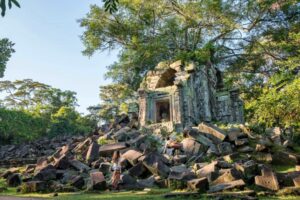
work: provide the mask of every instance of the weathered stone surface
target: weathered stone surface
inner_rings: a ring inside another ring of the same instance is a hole
[[[79,175],[79,176],[74,177],[70,182],[70,185],[79,189],[82,189],[84,187],[85,183],[85,182],[83,177]]]
[[[208,190],[209,187],[208,180],[206,177],[202,177],[204,178],[193,179],[187,182],[188,189],[190,190],[194,190],[194,191],[196,190],[200,192],[204,192]]]
[[[216,167],[217,161],[213,161],[213,162],[207,165],[196,171],[197,176],[201,178],[201,177],[205,177],[209,176],[209,175],[217,170]]]
[[[232,163],[238,156],[238,154],[237,153],[233,153],[228,155],[223,156],[223,159],[227,162]]]
[[[130,150],[126,151],[123,155],[122,153],[122,157],[129,161],[131,165],[135,165],[138,161],[138,160],[143,154],[141,152],[134,150]]]
[[[217,178],[217,179],[212,182],[211,185],[217,185],[219,184],[231,182],[237,180],[241,178],[240,174],[237,170],[233,169],[229,169],[231,170],[228,170]]]
[[[187,155],[175,155],[173,158],[174,164],[177,165],[182,164],[186,162],[188,157]]]
[[[255,156],[254,156],[257,161],[267,163],[271,163],[272,161],[272,154],[268,153],[256,153]]]
[[[189,138],[185,138],[181,143],[182,143],[182,148],[185,153],[185,154],[192,155],[198,154],[199,150],[200,152],[201,144],[196,141],[193,139]]]
[[[54,164],[53,164],[56,169],[67,169],[70,165],[68,158],[64,155],[63,154],[60,158],[56,159],[54,157],[55,162],[54,160]]]
[[[145,179],[141,179],[137,180],[138,187],[146,188],[150,188],[154,186],[156,180],[155,180],[154,176],[151,176]]]
[[[267,147],[265,145],[261,144],[256,144],[256,146],[255,151],[260,152],[264,151],[264,149],[265,151]]]
[[[207,192],[212,193],[217,192],[225,190],[234,188],[241,187],[245,185],[245,182],[241,179],[237,180],[231,182],[223,183],[211,186],[210,187],[209,191]]]
[[[168,177],[168,175],[170,171],[169,167],[161,160],[163,160],[161,156],[155,153],[150,153],[143,159],[143,163],[146,168],[152,173],[155,175],[157,175],[163,177]]]
[[[294,184],[296,187],[300,187],[300,176],[296,177],[293,179]]]
[[[111,164],[107,162],[102,162],[104,163],[101,163],[99,167],[99,171],[103,173],[105,175],[109,174],[111,170]]]
[[[186,128],[185,128],[183,132],[188,136],[194,139],[198,142],[207,147],[208,147],[214,144],[213,143],[209,138],[207,138],[204,134],[206,133],[202,133],[196,128],[198,127],[192,127],[194,128],[188,127]]]
[[[242,138],[244,139],[238,139],[234,141],[236,146],[241,146],[245,145],[249,143],[249,140],[246,138]]]
[[[227,133],[229,141],[234,141],[238,139],[240,137],[245,136],[245,135],[241,130],[240,128],[233,128],[235,127],[231,128],[228,130],[228,135]]]
[[[231,144],[227,142],[223,142],[217,145],[217,146],[220,154],[223,155],[227,155],[233,153],[233,151],[231,147]]]
[[[90,163],[98,159],[99,157],[99,149],[100,147],[98,143],[94,141],[94,142],[91,143],[88,149],[86,157],[86,161],[89,163]]]
[[[226,135],[226,133],[224,131],[213,125],[206,123],[202,122],[204,123],[199,124],[198,128],[200,132],[202,132],[207,133],[210,137],[211,135],[211,139],[217,142],[221,142],[225,139]]]
[[[105,178],[102,172],[94,172],[90,174],[91,180],[91,185],[93,190],[105,190],[106,188],[106,183]]]
[[[69,162],[71,166],[77,170],[82,172],[87,171],[91,170],[90,169],[90,167],[89,167],[83,163],[77,160],[70,160]]]
[[[244,177],[249,179],[253,177],[256,173],[257,169],[257,163],[255,162],[256,161],[250,160],[243,163],[235,163],[234,165],[235,169],[241,172],[242,173]]]
[[[40,181],[31,181],[23,183],[21,189],[22,187],[22,192],[25,193],[42,192],[48,191],[47,190],[47,186],[46,182]]]
[[[293,172],[277,173],[276,172],[277,179],[279,183],[279,185],[285,187],[289,187],[294,186],[294,179],[295,179],[300,176],[300,171],[291,171]]]
[[[286,152],[278,151],[279,152],[275,152],[272,156],[272,164],[291,165],[296,165],[298,161],[296,156],[292,154]]]
[[[125,149],[129,146],[127,144],[123,142],[123,143],[108,144],[101,146],[99,152],[101,157],[102,156],[110,156],[112,155],[114,151],[118,151],[124,149]]]
[[[140,162],[139,163],[132,167],[128,170],[129,175],[130,175],[134,177],[140,177],[144,175],[147,171],[147,170],[143,164],[144,163]]]
[[[171,168],[170,167],[170,172],[168,178],[169,179],[179,180],[182,181],[186,181],[196,178],[196,175],[187,168],[186,167],[185,165],[181,165],[179,166],[175,166]]]
[[[49,164],[50,165],[48,165],[40,170],[36,172],[35,173],[35,179],[43,181],[47,181],[56,179],[56,170],[54,166]]]
[[[244,153],[249,153],[254,151],[254,149],[252,147],[248,146],[242,146],[244,147],[240,147],[236,150],[239,152]]]
[[[263,169],[262,172],[262,176],[256,176],[255,179],[255,184],[264,188],[275,191],[278,190],[279,190],[279,186],[278,181],[276,176],[271,170],[267,169]]]
[[[120,187],[123,189],[135,189],[137,187],[137,183],[136,179],[131,176],[127,174],[122,174],[120,178]]]
[[[16,173],[12,174],[8,176],[6,182],[7,180],[7,186],[10,187],[16,187],[20,185],[21,185],[22,181],[20,175],[21,174],[17,174]]]

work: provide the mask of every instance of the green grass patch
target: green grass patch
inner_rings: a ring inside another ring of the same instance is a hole
[[[273,170],[275,170],[275,172],[283,173],[295,171],[296,170],[294,165],[272,165]]]

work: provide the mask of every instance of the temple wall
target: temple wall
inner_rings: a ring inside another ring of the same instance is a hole
[[[213,67],[209,66],[196,66],[193,64],[189,64],[185,66],[179,61],[169,65],[165,63],[159,64],[155,70],[148,72],[143,82],[139,91],[140,97],[139,101],[140,107],[139,117],[140,125],[154,124],[158,124],[161,122],[156,119],[161,117],[159,111],[162,107],[160,101],[167,101],[162,104],[168,104],[170,109],[168,127],[173,126],[177,129],[183,129],[185,126],[198,124],[204,121],[206,122],[217,121],[235,123],[233,122],[243,123],[243,103],[239,98],[239,94],[237,90],[218,92],[218,86],[222,81],[220,78],[220,71],[218,71]],[[166,124],[166,120],[162,121]],[[156,108],[157,105],[160,109]]]

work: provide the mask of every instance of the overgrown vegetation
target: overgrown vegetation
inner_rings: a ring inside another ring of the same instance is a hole
[[[63,91],[42,83],[36,82],[30,79],[18,80],[13,82],[9,81],[0,81],[0,93],[5,97],[1,100],[0,117],[1,122],[0,127],[0,140],[2,144],[9,143],[16,143],[33,140],[43,136],[47,136],[52,137],[60,135],[74,135],[83,134],[91,132],[96,125],[96,123],[92,118],[83,116],[75,110],[77,104],[76,93],[69,91]]]
[[[294,0],[280,1],[276,0],[266,1],[217,0],[203,1],[179,1],[168,0],[132,1],[122,0],[117,5],[118,9],[113,12],[106,12],[106,8],[92,5],[89,13],[80,22],[81,27],[85,28],[82,39],[85,46],[84,55],[90,56],[99,51],[119,49],[119,61],[107,67],[108,71],[106,77],[112,79],[115,83],[109,87],[115,87],[120,84],[134,90],[138,88],[144,75],[150,70],[154,68],[157,63],[164,60],[171,61],[179,59],[196,62],[209,68],[215,66],[225,71],[226,87],[241,87],[242,97],[245,102],[246,116],[246,121],[265,127],[278,126],[299,128],[300,108],[299,93],[299,42],[300,6],[298,1]],[[102,102],[101,106],[106,107],[116,101],[112,97],[110,103]]]

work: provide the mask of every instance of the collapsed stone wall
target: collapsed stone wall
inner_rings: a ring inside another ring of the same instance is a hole
[[[161,63],[152,71],[148,72],[139,90],[139,102],[140,106],[139,121],[141,125],[160,123],[156,116],[158,111],[157,110],[156,101],[168,100],[170,105],[170,117],[168,120],[172,122],[176,130],[179,131],[189,125],[197,124],[204,121],[206,122],[219,121],[227,123],[243,123],[243,104],[239,97],[238,90],[225,90],[221,88],[223,80],[220,71],[214,67],[204,65],[200,66],[193,63],[184,64],[183,62],[179,61],[170,64],[165,62]]]

